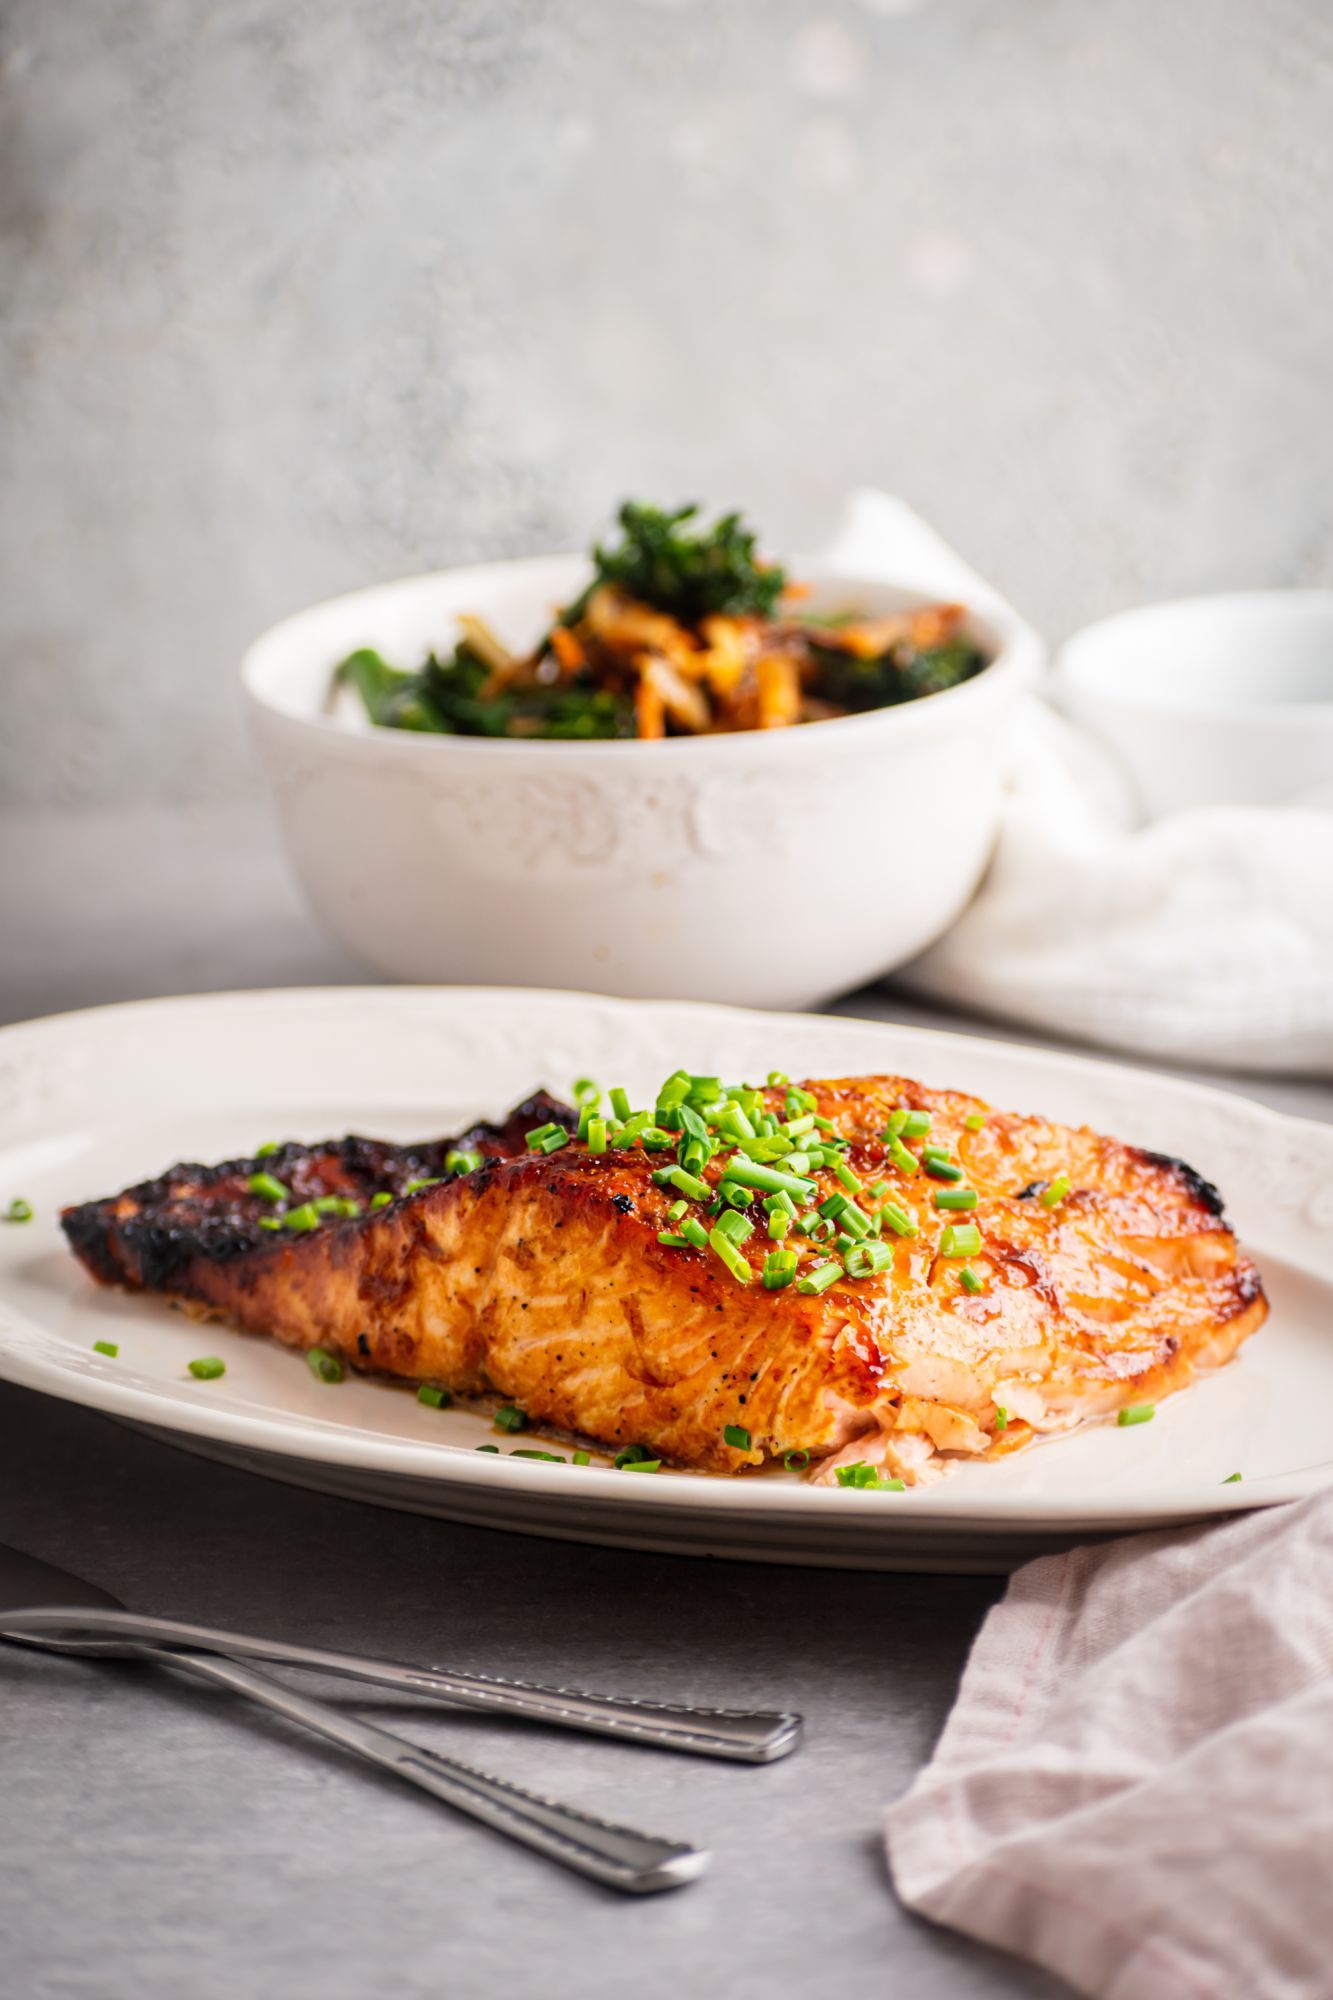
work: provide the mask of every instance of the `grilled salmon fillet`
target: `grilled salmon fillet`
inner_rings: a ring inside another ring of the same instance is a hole
[[[663,1158],[634,1139],[603,1153],[567,1136],[578,1115],[544,1093],[457,1138],[400,1146],[355,1137],[211,1166],[180,1164],[158,1179],[63,1212],[71,1247],[97,1281],[160,1294],[193,1313],[343,1356],[349,1367],[442,1386],[461,1396],[500,1396],[540,1425],[701,1470],[728,1473],[794,1452],[811,1454],[810,1476],[829,1480],[851,1463],[915,1484],[955,1458],[1007,1453],[1033,1437],[1162,1397],[1229,1358],[1268,1312],[1259,1275],[1225,1222],[1218,1193],[1183,1162],[892,1075],[810,1082],[799,1089],[841,1153],[808,1171],[819,1205],[854,1183],[859,1216],[888,1198],[899,1227],[879,1227],[883,1268],[813,1289],[765,1289],[761,1273],[775,1249],[762,1192],[754,1192],[750,1237],[736,1246],[745,1283],[714,1249],[681,1241],[678,1189],[661,1185]],[[906,1113],[928,1115],[934,1170],[890,1134]],[[317,1225],[284,1227],[254,1176],[270,1174],[305,1221],[320,1200]],[[803,1234],[784,1239],[807,1278],[828,1253]],[[716,1158],[699,1170],[711,1191],[726,1170]],[[784,1088],[755,1094],[780,1119]],[[959,1187],[965,1200],[946,1210],[939,1199]]]

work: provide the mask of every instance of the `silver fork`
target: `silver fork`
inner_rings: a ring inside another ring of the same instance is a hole
[[[609,1822],[402,1739],[391,1732],[354,1719],[238,1661],[132,1638],[129,1630],[168,1622],[138,1621],[125,1613],[115,1638],[81,1639],[78,1634],[113,1613],[116,1601],[95,1586],[16,1551],[0,1548],[0,1636],[46,1650],[72,1653],[119,1654],[148,1660],[245,1696],[404,1779],[494,1829],[584,1875],[622,1891],[644,1893],[679,1886],[696,1878],[709,1864],[707,1851]]]

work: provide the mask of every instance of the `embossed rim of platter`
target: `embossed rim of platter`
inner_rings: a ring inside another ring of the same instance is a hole
[[[1229,1195],[1241,1197],[1273,1250],[1310,1277],[1319,1278],[1333,1205],[1333,1127],[1296,1119],[1215,1087],[1155,1075],[1084,1056],[881,1021],[762,1014],[689,1002],[624,1001],[531,989],[349,987],[237,993],[126,1003],[0,1029],[0,1111],[13,1141],[35,1143],[68,1113],[88,1118],[90,1098],[135,1090],[134,1075],[107,1066],[152,1060],[162,1090],[173,1059],[210,1050],[212,1087],[226,1090],[230,1065],[243,1075],[257,1045],[285,1032],[363,1038],[378,1015],[392,1060],[414,1033],[436,1035],[442,1052],[463,1033],[505,1050],[541,1029],[552,1047],[581,1048],[598,1034],[655,1045],[666,1035],[704,1030],[726,1067],[726,1048],[757,1038],[849,1049],[895,1044],[895,1063],[966,1089],[969,1063],[1057,1089],[1084,1089],[1103,1108],[1122,1100],[1128,1117],[1152,1103],[1207,1163],[1225,1157]],[[906,1497],[911,1515],[876,1502],[873,1522],[865,1495],[761,1478],[727,1480],[680,1474],[633,1482],[602,1468],[579,1469],[577,1495],[570,1491],[571,1469],[405,1440],[370,1428],[335,1429],[283,1412],[239,1412],[97,1371],[40,1322],[12,1310],[0,1277],[0,1376],[176,1437],[371,1476],[375,1482],[442,1482],[467,1489],[467,1517],[488,1489],[505,1495],[506,1525],[539,1534],[552,1506],[585,1518],[611,1508],[623,1530],[633,1516],[662,1544],[671,1512],[741,1517],[780,1554],[785,1523],[811,1529],[815,1510],[837,1540],[914,1543],[937,1527],[953,1541],[962,1527],[984,1541],[1022,1527],[1057,1534],[1136,1528],[1298,1499],[1333,1481],[1333,1462],[1320,1461],[1235,1486],[1191,1484],[1042,1500],[950,1492],[948,1481]],[[412,1100],[400,1081],[386,1100],[402,1110]],[[366,1096],[366,1085],[352,1083],[348,1101]],[[594,1527],[560,1529],[596,1540]],[[508,1504],[530,1501],[517,1519]]]

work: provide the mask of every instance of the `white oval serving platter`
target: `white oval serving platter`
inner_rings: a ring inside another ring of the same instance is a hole
[[[1289,1118],[1232,1094],[1081,1057],[884,1023],[509,989],[352,988],[229,994],[106,1007],[0,1029],[0,1211],[17,1195],[33,1203],[32,1223],[0,1226],[0,1377],[143,1426],[185,1448],[333,1494],[494,1528],[677,1553],[876,1569],[993,1570],[1071,1540],[1178,1522],[1299,1498],[1333,1481],[1333,1128]],[[1273,1315],[1232,1364],[1163,1404],[1150,1425],[1100,1425],[996,1464],[964,1466],[930,1488],[898,1494],[816,1489],[783,1472],[728,1479],[665,1471],[649,1477],[515,1459],[481,1410],[430,1411],[406,1387],[361,1378],[324,1386],[292,1351],[92,1286],[66,1249],[57,1222],[61,1205],[113,1192],[176,1161],[244,1154],[270,1138],[318,1139],[354,1130],[397,1139],[434,1135],[507,1108],[541,1082],[560,1093],[581,1073],[645,1096],[677,1065],[742,1077],[780,1068],[795,1076],[890,1071],[976,1092],[998,1105],[1088,1124],[1188,1161],[1222,1188],[1232,1220],[1264,1272]],[[224,1378],[196,1382],[185,1364],[203,1352],[225,1356]],[[97,1339],[119,1346],[115,1360],[93,1352]]]

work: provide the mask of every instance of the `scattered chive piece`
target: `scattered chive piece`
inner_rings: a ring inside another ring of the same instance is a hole
[[[788,1472],[798,1472],[804,1470],[810,1464],[810,1454],[806,1449],[798,1448],[785,1453],[783,1461],[784,1467]]]
[[[767,1073],[767,1087],[772,1088],[786,1088],[789,1083],[789,1077],[781,1071],[774,1070]]]
[[[673,1231],[664,1230],[657,1233],[657,1241],[666,1247],[679,1248],[689,1247],[689,1240],[684,1234]]]
[[[31,1205],[25,1198],[17,1197],[10,1201],[2,1219],[9,1223],[25,1223],[33,1219],[33,1210]]]
[[[703,1249],[708,1248],[708,1233],[703,1224],[693,1217],[686,1217],[682,1222],[680,1232],[693,1247]]]
[[[280,1143],[270,1141],[257,1147],[254,1157],[258,1159],[272,1156],[280,1150]]]
[[[110,1358],[117,1358],[119,1353],[118,1344],[103,1340],[97,1340],[92,1345],[92,1351]]]
[[[923,1110],[912,1110],[907,1113],[901,1129],[901,1137],[907,1139],[924,1137],[931,1130],[932,1114]]]
[[[451,1149],[446,1154],[445,1163],[446,1173],[470,1173],[480,1168],[483,1163],[483,1156],[475,1151]]]
[[[326,1383],[339,1383],[344,1379],[345,1371],[342,1361],[339,1357],[323,1347],[315,1346],[306,1351],[306,1359],[311,1372],[320,1380]]]
[[[1052,1179],[1038,1197],[1042,1206],[1048,1209],[1053,1209],[1060,1205],[1071,1190],[1071,1181],[1068,1173],[1061,1173]]]
[[[589,1466],[591,1462],[590,1452],[579,1449],[573,1452],[572,1463],[577,1466]]]
[[[846,1257],[846,1269],[848,1277],[855,1278],[877,1274],[892,1266],[895,1257],[892,1247],[876,1241],[854,1243]]]
[[[1126,1406],[1118,1411],[1117,1420],[1118,1426],[1125,1427],[1144,1423],[1153,1419],[1155,1412],[1155,1405],[1150,1403]]]
[[[844,1160],[836,1160],[834,1164],[834,1171],[841,1184],[853,1194],[862,1192],[863,1184]]]
[[[379,1191],[371,1197],[370,1206],[372,1211],[380,1209],[390,1204],[394,1196],[388,1191]]]
[[[726,1162],[725,1177],[743,1186],[769,1193],[784,1192],[794,1197],[805,1199],[815,1192],[814,1184],[796,1174],[756,1163],[743,1153],[736,1153]]]
[[[769,1216],[767,1228],[770,1240],[781,1242],[786,1237],[790,1230],[793,1218],[788,1214],[782,1211],[776,1211]]]
[[[247,1187],[250,1192],[272,1202],[284,1202],[290,1199],[290,1189],[281,1181],[266,1171],[258,1171],[248,1176]]]
[[[751,1283],[754,1274],[746,1258],[728,1234],[718,1224],[709,1232],[708,1243],[738,1282]]]
[[[823,1292],[844,1275],[843,1266],[835,1260],[815,1266],[804,1276],[797,1281],[796,1290],[800,1293],[808,1295],[817,1295]]]
[[[405,1184],[403,1191],[404,1195],[410,1195],[442,1183],[440,1177],[418,1177],[410,1180]],[[560,1143],[563,1143],[563,1135]]]
[[[515,1434],[525,1429],[527,1425],[526,1415],[514,1406],[506,1405],[497,1410],[494,1417],[495,1428]]]
[[[747,1216],[733,1209],[720,1216],[716,1228],[734,1243],[739,1244],[747,1241],[753,1233],[754,1225]]]
[[[965,1266],[958,1274],[960,1283],[967,1292],[974,1295],[981,1293],[984,1289],[984,1280],[969,1266]]]
[[[525,1144],[528,1149],[548,1154],[567,1143],[569,1135],[564,1126],[554,1122],[550,1122],[528,1132],[525,1139]]]
[[[713,1191],[707,1183],[678,1166],[664,1170],[663,1176],[665,1183],[691,1199],[703,1202],[710,1200]]]
[[[562,1455],[540,1449],[526,1448],[516,1448],[508,1454],[511,1458],[543,1461],[563,1464],[567,1462]]]
[[[905,1491],[905,1483],[899,1479],[888,1478],[863,1461],[834,1469],[839,1487],[863,1490]]]
[[[620,1467],[621,1471],[626,1471],[653,1474],[660,1469],[661,1461],[656,1459],[632,1460]]]
[[[282,1219],[285,1227],[299,1231],[308,1231],[318,1228],[320,1224],[320,1215],[314,1204],[308,1202],[288,1211]]]
[[[762,1271],[762,1281],[764,1289],[771,1291],[783,1289],[793,1282],[797,1268],[797,1259],[794,1250],[775,1250],[768,1253]]]
[[[920,1163],[917,1159],[902,1143],[896,1136],[889,1140],[887,1150],[889,1160],[903,1173],[913,1175],[919,1171]]]
[[[589,1121],[586,1137],[588,1152],[594,1154],[606,1153],[608,1142],[608,1123],[602,1118],[594,1118]]]
[[[1226,1477],[1222,1483],[1236,1483],[1242,1481],[1242,1474],[1238,1471]]]
[[[215,1380],[225,1374],[226,1363],[218,1357],[204,1357],[189,1361],[187,1365],[191,1375],[200,1380]]]
[[[997,1404],[995,1408],[996,1412],[994,1430],[1001,1431],[1007,1429],[1009,1421],[1009,1414],[1006,1407]]]
[[[947,1226],[942,1233],[939,1246],[939,1254],[946,1258],[966,1258],[979,1254],[982,1244],[980,1231],[974,1223],[961,1223]]]
[[[724,1440],[727,1445],[738,1450],[747,1451],[751,1449],[751,1435],[748,1429],[742,1426],[730,1424],[724,1427]]]
[[[912,1214],[892,1201],[885,1203],[878,1212],[879,1218],[895,1234],[902,1237],[912,1237],[918,1233],[916,1220]]]
[[[651,1449],[640,1443],[633,1443],[623,1448],[616,1456],[614,1462],[616,1469],[623,1470],[628,1465],[636,1462],[652,1460]]]
[[[593,1078],[585,1077],[575,1078],[572,1088],[575,1101],[581,1104],[589,1101],[595,1105],[601,1102],[602,1090]]]
[[[950,1182],[962,1181],[963,1169],[943,1156],[923,1156],[923,1165],[926,1173],[932,1177]]]
[[[683,1198],[669,1205],[668,1213],[668,1220],[677,1224],[688,1212],[688,1204]]]
[[[936,1191],[933,1196],[933,1204],[938,1210],[965,1212],[977,1208],[979,1198],[976,1190],[968,1188],[947,1188]]]
[[[475,1450],[484,1453],[498,1454],[499,1448],[496,1444],[486,1443],[475,1447]]]
[[[284,1227],[284,1218],[277,1216],[263,1216],[258,1218],[258,1226],[267,1231],[281,1231]]]
[[[970,1132],[980,1131],[984,1126],[986,1122],[985,1114],[979,1113],[973,1113],[968,1115],[964,1122],[966,1130]]]
[[[628,1121],[632,1115],[629,1097],[622,1087],[612,1088],[609,1094],[611,1107],[617,1120],[622,1124]]]
[[[453,1398],[449,1390],[428,1384],[423,1384],[418,1388],[417,1399],[421,1404],[436,1409],[445,1409],[452,1406]]]

